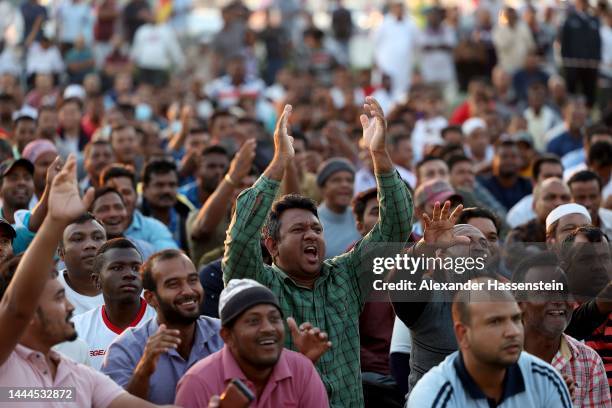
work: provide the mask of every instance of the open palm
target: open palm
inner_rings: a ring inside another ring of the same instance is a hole
[[[372,97],[367,97],[364,106],[365,114],[360,115],[360,120],[363,130],[363,144],[369,148],[373,152],[380,152],[385,151],[386,147],[385,141],[386,131],[386,123],[384,117],[384,113],[378,102]]]
[[[293,137],[289,136],[288,131],[288,120],[292,111],[292,105],[286,105],[277,123],[274,135],[275,155],[286,161],[293,159],[295,153],[293,145]]]
[[[450,201],[446,201],[441,209],[439,201],[435,203],[431,218],[427,214],[423,214],[423,221],[424,233],[423,238],[426,244],[434,245],[440,248],[447,248],[459,244],[470,244],[469,238],[464,236],[454,236],[453,228],[463,209],[461,204],[450,214]]]
[[[80,197],[76,172],[76,160],[73,154],[71,155],[59,172],[53,179],[49,195],[49,206],[48,215],[54,219],[64,222],[69,222],[77,218],[87,211],[93,200],[93,189],[88,190],[83,198]],[[53,165],[61,166],[58,161]]]

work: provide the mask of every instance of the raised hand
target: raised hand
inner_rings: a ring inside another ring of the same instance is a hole
[[[470,244],[470,238],[463,236],[454,236],[453,228],[457,219],[463,210],[463,206],[461,204],[450,214],[450,201],[446,201],[441,209],[440,203],[436,201],[433,211],[431,219],[427,214],[423,214],[422,218],[424,230],[423,238],[426,244],[435,246],[439,248],[447,248],[459,244]]]
[[[57,156],[56,158],[48,168],[46,174],[46,186],[51,187],[53,180],[61,170],[63,168],[64,164],[64,163],[60,156]]]
[[[93,201],[94,193],[92,187],[87,191],[83,198],[80,197],[76,171],[76,160],[75,156],[71,154],[68,158],[65,164],[58,174],[53,178],[49,194],[48,215],[51,219],[67,224],[87,211]],[[53,164],[58,165],[57,160]]]
[[[280,160],[283,164],[294,158],[295,153],[293,145],[293,137],[289,136],[288,131],[288,120],[292,111],[292,105],[285,105],[283,112],[277,122],[274,134],[275,158]]]
[[[295,344],[298,351],[306,356],[315,364],[325,352],[331,348],[332,344],[328,339],[327,333],[323,332],[318,328],[307,322],[304,323],[298,328],[296,321],[290,316],[287,321],[293,341]]]
[[[241,183],[242,179],[248,175],[252,167],[253,161],[255,157],[256,141],[255,139],[249,139],[243,143],[239,150],[233,158],[228,171],[228,176],[232,182],[237,185]]]
[[[377,101],[372,97],[367,97],[364,106],[365,114],[360,115],[360,120],[363,130],[363,145],[369,148],[370,152],[386,152],[386,123],[383,110]]]

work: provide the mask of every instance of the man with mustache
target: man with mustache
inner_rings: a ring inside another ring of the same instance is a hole
[[[483,290],[461,291],[456,294],[452,307],[453,328],[460,350],[451,354],[440,364],[425,374],[412,391],[407,404],[407,408],[433,407],[438,408],[457,408],[487,406],[544,408],[552,407],[572,408],[570,395],[560,374],[550,365],[523,351],[524,330],[521,320],[521,310],[510,292],[499,290],[486,290],[490,278],[477,278],[475,282],[484,284]]]
[[[364,108],[366,113],[360,117],[365,145],[369,147],[379,188],[380,218],[370,233],[345,255],[326,260],[325,241],[315,202],[299,195],[288,195],[273,204],[287,165],[292,161],[295,153],[292,139],[289,135],[288,122],[292,107],[287,104],[279,119],[274,135],[275,152],[273,160],[255,184],[240,195],[226,240],[225,256],[222,264],[225,282],[235,279],[251,278],[272,289],[279,300],[280,308],[285,315],[293,316],[300,321],[307,321],[327,332],[334,345],[331,351],[320,359],[317,366],[327,389],[332,406],[363,406],[360,366],[359,313],[370,291],[375,276],[362,258],[372,242],[385,243],[394,242],[403,247],[410,235],[413,207],[408,189],[396,171],[386,148],[386,125],[382,109],[374,98],[368,98]],[[273,259],[273,266],[264,265],[260,244],[261,231],[267,219],[265,244]],[[284,345],[295,350],[294,342],[288,338]]]
[[[74,314],[79,315],[104,304],[104,300],[101,292],[93,283],[91,278],[93,263],[96,252],[106,241],[106,233],[103,226],[89,213],[85,213],[65,228],[57,253],[67,268],[59,272],[58,279],[65,288],[66,297],[74,307]]]
[[[157,219],[168,227],[175,241],[183,250],[187,250],[186,222],[190,211],[194,209],[193,205],[183,196],[178,194],[179,175],[176,165],[171,161],[160,159],[156,159],[147,163],[144,168],[143,175],[143,189],[141,209],[143,215]]]
[[[252,404],[253,407],[277,406],[282,407],[328,407],[329,403],[325,388],[311,360],[302,354],[283,348],[285,329],[283,323],[283,314],[277,298],[271,290],[250,279],[231,280],[221,294],[219,305],[219,314],[221,318],[221,336],[225,343],[223,349],[200,361],[187,371],[177,386],[176,404],[186,408],[195,408],[207,406],[218,406],[218,399],[232,379],[238,378],[247,386],[256,397]],[[312,351],[320,356],[325,348]]]
[[[128,394],[106,377],[86,366],[77,364],[50,349],[55,345],[66,340],[74,340],[77,336],[70,318],[74,307],[66,300],[64,288],[55,277],[56,273],[52,267],[54,251],[61,237],[61,231],[74,219],[84,212],[93,198],[90,191],[80,199],[76,175],[76,159],[71,155],[64,167],[54,179],[50,190],[49,211],[31,244],[23,257],[3,263],[0,275],[0,324],[2,331],[0,338],[0,383],[5,387],[40,387],[73,388],[74,406],[108,407],[112,408],[153,407],[150,403]],[[16,406],[24,404],[8,404],[4,402],[3,406]]]
[[[93,368],[100,370],[108,347],[126,328],[140,326],[156,315],[155,310],[149,306],[141,296],[142,286],[139,270],[143,262],[142,257],[136,247],[130,240],[123,238],[116,238],[108,241],[99,248],[94,259],[92,271],[92,278],[97,289],[101,290],[104,300],[104,304],[83,314],[74,317],[73,321],[79,337],[89,345],[91,364]]]
[[[3,204],[0,208],[0,216],[12,224],[16,223],[15,213],[21,209],[27,210],[30,201],[34,193],[34,183],[33,181],[34,167],[31,162],[25,159],[10,159],[0,163],[0,200]]]
[[[554,293],[517,293],[519,305],[523,313],[523,323],[525,330],[524,350],[553,365],[565,378],[569,378],[579,386],[574,387],[573,398],[574,407],[612,407],[605,368],[600,357],[592,348],[564,333],[572,317],[572,305],[567,298],[569,290],[559,296]],[[530,283],[558,281],[567,285],[567,280],[563,271],[559,268],[556,256],[549,254],[537,254],[525,260],[518,265],[513,275],[513,281]]]
[[[157,311],[157,318],[151,320],[139,327],[128,329],[110,345],[102,370],[106,374],[132,394],[159,404],[173,402],[178,381],[195,363],[219,350],[223,347],[223,341],[219,334],[220,324],[218,319],[200,315],[199,310],[204,297],[204,291],[200,283],[199,276],[192,261],[182,251],[171,249],[155,253],[141,268],[145,300]],[[314,331],[309,338],[305,338],[306,333],[303,329],[295,339],[300,345],[305,344],[304,354],[310,355],[312,347],[325,351],[326,337]],[[297,330],[292,321],[292,327]]]

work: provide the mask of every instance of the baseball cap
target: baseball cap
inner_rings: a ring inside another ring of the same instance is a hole
[[[16,236],[16,232],[12,226],[8,221],[3,218],[0,217],[0,229],[8,234],[11,240],[13,240]]]
[[[0,164],[0,178],[2,178],[9,174],[15,167],[21,166],[25,167],[28,172],[33,175],[34,173],[34,167],[32,163],[26,159],[23,158],[19,159],[8,159],[1,163]]]
[[[22,108],[14,112],[13,111],[12,118],[13,122],[16,122],[22,119],[27,118],[34,120],[37,120],[38,114],[36,109],[30,106],[26,105],[25,104]]]
[[[434,204],[437,202],[443,203],[443,202],[452,198],[456,198],[460,200],[463,200],[462,196],[456,192],[450,184],[443,180],[438,179],[434,180],[430,180],[422,184],[416,189],[414,202],[416,207],[424,206],[427,203]]]
[[[67,86],[63,94],[63,99],[76,98],[81,99],[79,100],[83,101],[86,99],[86,92],[84,88],[80,85],[76,84],[72,84],[68,86]]]
[[[487,128],[486,122],[483,119],[475,117],[469,119],[463,123],[462,128],[462,133],[467,136],[477,129],[482,129],[486,130]]]

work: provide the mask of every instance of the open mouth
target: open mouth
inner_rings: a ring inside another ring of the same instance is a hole
[[[546,314],[550,316],[557,317],[561,316],[564,317],[568,314],[566,310],[558,309],[555,310],[548,310]]]
[[[314,245],[307,245],[304,249],[304,251],[303,251],[307,261],[311,263],[316,263],[318,260],[318,248]]]
[[[192,310],[197,309],[199,305],[199,302],[197,298],[191,297],[190,298],[186,298],[176,302],[176,304],[179,308],[183,309]]]
[[[258,341],[258,345],[266,347],[274,346],[277,345],[278,341],[278,339],[274,338],[264,338],[259,340]]]

